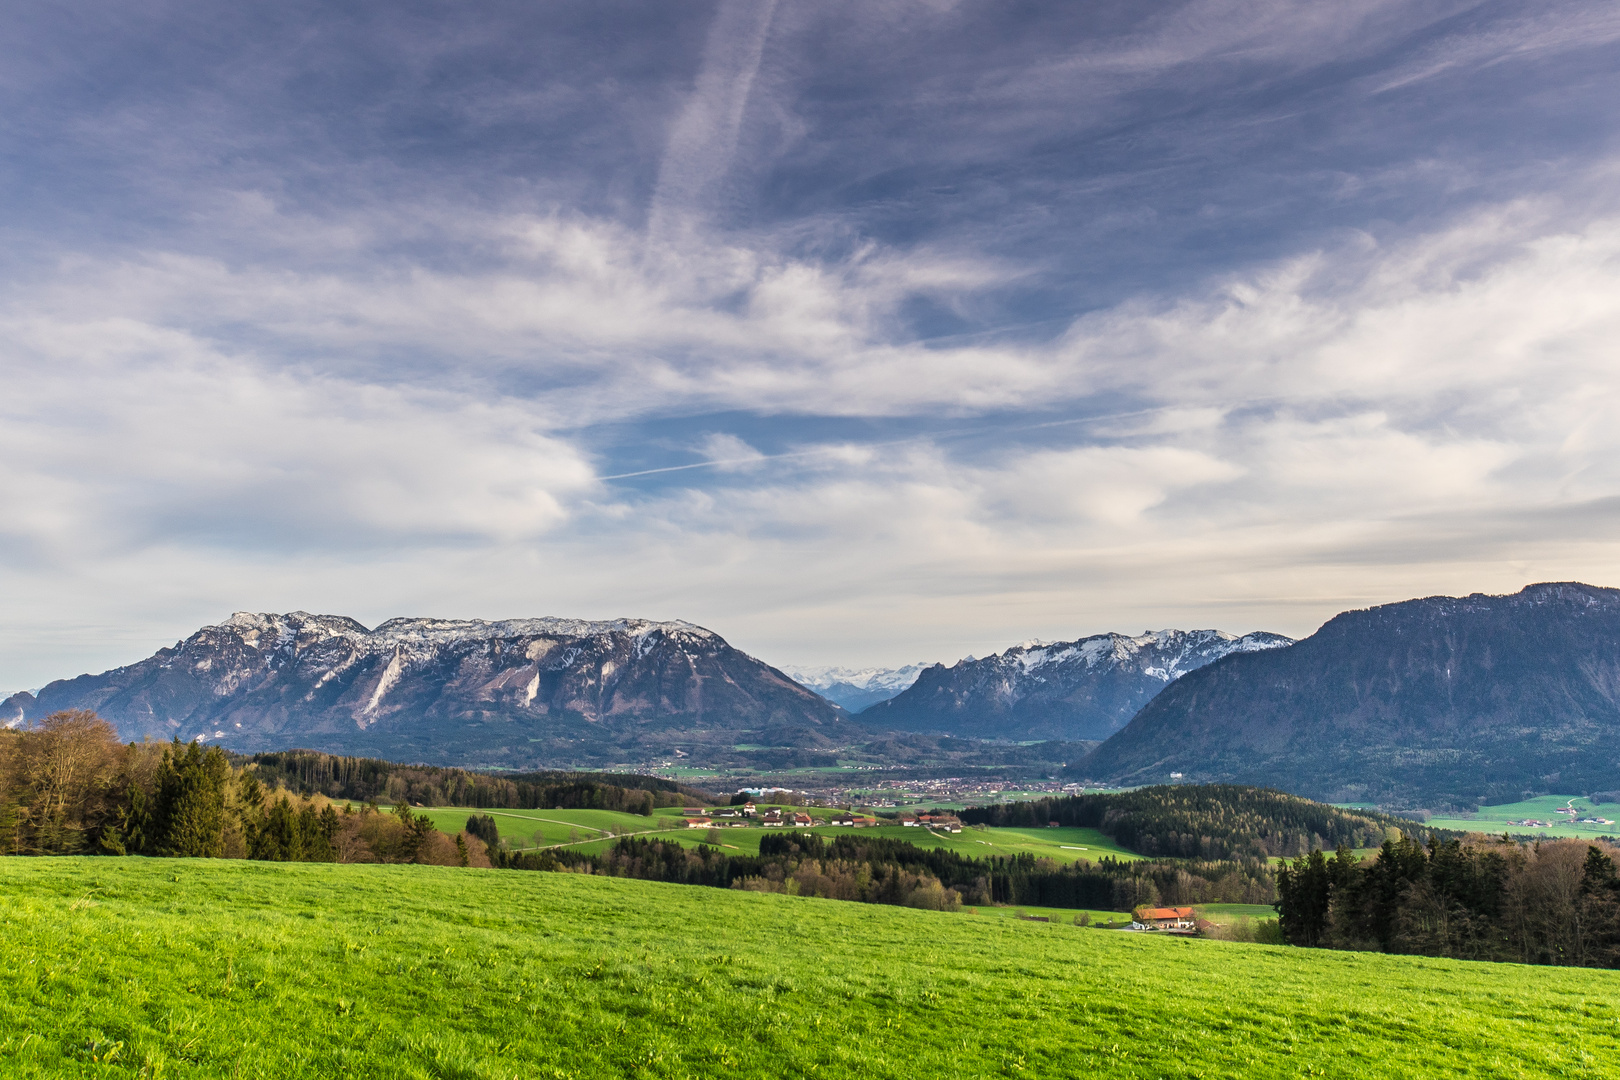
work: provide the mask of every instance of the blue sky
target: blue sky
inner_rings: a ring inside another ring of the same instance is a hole
[[[686,617],[775,663],[895,664],[981,654],[1023,639],[1172,626],[1307,633],[1337,610],[1425,594],[1512,590],[1538,579],[1620,584],[1620,347],[1620,10],[1603,3],[1344,2],[1032,3],[923,2],[175,3],[13,5],[0,23],[0,690],[130,661],[236,609],[333,611],[373,622],[395,615]]]

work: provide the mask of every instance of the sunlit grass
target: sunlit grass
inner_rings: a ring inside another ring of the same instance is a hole
[[[1168,939],[1053,924],[573,875],[412,867],[115,859],[0,859],[0,1074],[9,1077],[770,1077],[1211,1077],[1612,1076],[1620,1053],[1620,974]]]

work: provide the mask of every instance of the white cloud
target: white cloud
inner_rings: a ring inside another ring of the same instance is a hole
[[[1409,241],[1312,253],[1175,300],[1139,300],[1084,317],[1052,344],[925,344],[909,339],[901,313],[920,294],[950,301],[1007,280],[1008,269],[928,252],[866,248],[836,263],[783,254],[764,236],[652,248],[621,227],[564,216],[469,220],[466,239],[502,252],[498,264],[464,272],[408,263],[304,273],[156,251],[109,262],[83,257],[35,283],[12,282],[0,319],[0,493],[12,655],[90,610],[172,634],[237,607],[324,608],[376,619],[397,613],[651,615],[695,618],[782,662],[887,661],[985,651],[1018,639],[1182,623],[1303,631],[1339,607],[1444,590],[1505,589],[1547,576],[1620,580],[1620,559],[1602,539],[1619,479],[1620,222],[1561,219],[1552,203],[1502,207]],[[642,495],[598,483],[589,453],[567,432],[587,423],[708,410],[933,418],[1011,409],[995,450],[969,453],[946,436],[891,443],[807,436],[791,455],[767,455],[734,433],[712,432],[697,449],[730,472]],[[1126,403],[1111,418],[1044,429],[1042,423],[1104,395]],[[26,666],[0,680],[24,685],[61,673]],[[1514,517],[1528,510],[1563,521],[1555,535]]]

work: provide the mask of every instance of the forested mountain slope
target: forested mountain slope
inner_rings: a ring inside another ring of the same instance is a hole
[[[1433,597],[1343,613],[1291,648],[1228,657],[1180,678],[1145,706],[1129,724],[1072,769],[1078,775],[1121,783],[1161,782],[1177,771],[1190,780],[1216,780],[1271,786],[1329,801],[1372,800],[1419,805],[1456,805],[1531,791],[1585,791],[1620,788],[1620,591],[1575,583],[1546,583],[1506,596]]]

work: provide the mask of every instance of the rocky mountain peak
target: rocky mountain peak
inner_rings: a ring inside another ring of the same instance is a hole
[[[117,725],[125,738],[197,738],[244,750],[302,747],[449,763],[527,766],[581,760],[643,760],[702,742],[782,744],[776,728],[793,729],[814,744],[824,729],[848,723],[837,708],[702,627],[679,621],[543,618],[506,620],[394,618],[371,630],[351,618],[298,611],[283,614],[238,612],[137,664],[48,685],[37,696],[15,695],[4,704],[7,715],[30,718],[63,708],[92,708]]]
[[[1165,629],[1134,635],[1105,633],[1065,642],[1026,641],[994,655],[925,669],[907,690],[862,712],[861,720],[869,725],[982,738],[1100,740],[1122,727],[1143,704],[1174,679],[1233,653],[1272,649],[1292,644],[1292,639],[1263,631],[1240,636],[1218,630]]]

